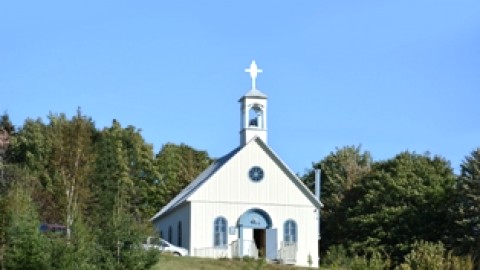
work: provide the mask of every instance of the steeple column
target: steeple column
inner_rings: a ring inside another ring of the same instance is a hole
[[[246,72],[249,72],[252,80],[252,89],[243,96],[239,101],[241,104],[240,108],[241,110],[241,127],[240,134],[242,146],[255,137],[259,137],[267,144],[267,96],[257,89],[256,88],[256,81],[257,75],[263,71],[257,67],[255,61],[252,61],[250,68],[245,69]]]

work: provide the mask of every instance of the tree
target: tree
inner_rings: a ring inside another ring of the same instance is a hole
[[[169,143],[164,145],[157,155],[156,158],[156,165],[161,175],[159,193],[157,204],[157,210],[167,204],[172,199],[214,161],[209,157],[207,152],[197,150],[184,144],[177,145]]]
[[[132,126],[126,128],[122,128],[119,122],[114,120],[111,127],[104,130],[100,133],[96,150],[96,157],[94,173],[91,184],[93,190],[95,190],[96,205],[107,211],[111,211],[114,206],[115,196],[120,196],[128,201],[128,211],[135,215],[139,220],[150,218],[154,211],[158,210],[152,198],[152,194],[156,188],[156,184],[161,177],[155,166],[153,155],[153,147],[145,142],[139,131]],[[121,194],[117,192],[126,192]]]
[[[8,187],[9,182],[8,180],[8,176],[6,171],[8,166],[6,163],[7,151],[8,151],[11,139],[14,134],[15,130],[13,125],[10,120],[8,114],[5,114],[0,117],[0,195],[6,191]]]
[[[83,221],[83,216],[78,216],[75,220],[72,226],[72,230],[70,239],[68,239],[62,234],[50,237],[50,241],[52,245],[51,250],[51,257],[54,258],[51,262],[52,269],[75,270],[92,270],[101,269],[102,258],[101,256],[103,249],[96,243],[96,236],[90,232],[92,231]]]
[[[4,252],[6,247],[7,239],[7,232],[10,222],[9,217],[11,209],[10,208],[12,203],[11,201],[12,197],[11,193],[12,188],[19,184],[28,186],[25,175],[25,171],[19,168],[18,166],[10,164],[2,164],[3,176],[3,183],[0,187],[0,269],[4,269],[2,266]]]
[[[15,130],[15,128],[13,124],[10,119],[9,115],[6,113],[5,113],[1,116],[0,117],[0,129],[3,130],[4,130],[10,135],[14,134]]]
[[[48,132],[48,139],[51,144],[51,153],[49,167],[49,172],[53,181],[53,187],[56,191],[57,205],[65,216],[62,220],[67,228],[67,238],[70,239],[71,227],[87,201],[89,195],[88,182],[91,172],[94,159],[93,145],[96,131],[93,122],[89,119],[81,114],[81,110],[77,110],[77,114],[69,122],[63,114],[59,116],[49,115],[50,121]]]
[[[460,228],[459,242],[459,247],[462,253],[471,253],[478,263],[480,256],[480,147],[471,152],[471,154],[465,158],[461,165],[461,173],[458,182],[458,195],[459,195],[454,213],[456,216],[456,221]]]
[[[47,174],[47,167],[49,159],[50,150],[49,143],[47,139],[47,126],[43,123],[41,119],[34,120],[30,119],[27,119],[15,135],[10,142],[7,160],[10,163],[19,164],[21,167],[28,168],[30,172],[41,177],[44,184],[51,180],[49,180]]]
[[[372,167],[372,171],[355,186],[344,200],[347,211],[347,217],[346,227],[351,229],[346,231],[347,245],[357,251],[362,252],[374,249],[380,249],[392,256],[393,260],[398,263],[405,254],[409,251],[416,240],[422,240],[436,242],[447,238],[449,224],[447,216],[449,196],[455,181],[455,177],[449,163],[441,157],[404,152],[391,159],[376,163]]]
[[[97,154],[94,177],[91,184],[95,194],[95,200],[91,202],[91,213],[98,213],[93,218],[99,243],[104,251],[102,269],[143,269],[157,257],[151,257],[138,248],[142,240],[146,235],[146,231],[143,227],[144,206],[142,197],[144,193],[144,188],[149,187],[145,182],[158,177],[153,166],[153,153],[150,146],[146,145],[137,130],[133,127],[122,128],[119,122],[114,121],[112,127],[105,129],[101,132],[97,146]]]
[[[15,134],[11,139],[6,158],[6,161],[23,169],[28,170],[30,177],[28,180],[30,185],[36,185],[32,192],[32,197],[38,207],[38,212],[42,220],[49,221],[58,222],[62,219],[60,210],[56,207],[52,178],[49,173],[50,162],[51,158],[51,142],[49,142],[48,127],[39,119],[35,120],[27,119],[24,124]]]
[[[344,230],[348,230],[348,228],[344,228],[346,217],[345,209],[341,207],[345,198],[350,191],[360,180],[364,176],[371,170],[372,159],[370,153],[366,151],[362,151],[360,146],[347,146],[342,148],[337,148],[335,152],[332,152],[321,161],[313,165],[313,169],[302,177],[303,180],[313,193],[314,189],[314,169],[321,169],[321,200],[324,206],[321,210],[321,243],[322,251],[326,251],[332,245],[338,244],[346,242]]]
[[[75,217],[82,211],[89,195],[88,184],[93,162],[96,131],[93,122],[78,110],[76,115],[70,120],[63,114],[57,115],[49,114],[49,124],[45,125],[40,119],[35,121],[26,120],[24,125],[14,137],[9,150],[8,161],[28,169],[36,183],[37,187],[32,195],[40,207],[41,220],[51,223],[61,223],[67,226],[68,237],[70,237],[70,227],[74,222]]]
[[[31,189],[31,197],[35,204],[39,206],[40,220],[46,223],[60,223],[67,226],[67,237],[50,239],[52,256],[55,257],[50,266],[56,269],[69,269],[73,266],[77,269],[142,269],[156,262],[156,255],[143,252],[139,246],[147,231],[144,221],[151,216],[159,207],[150,203],[155,200],[148,197],[160,176],[155,167],[152,146],[144,142],[139,130],[131,126],[123,129],[116,120],[111,127],[100,132],[95,128],[92,120],[86,117],[78,110],[76,115],[69,119],[63,114],[57,115],[49,114],[47,125],[40,120],[26,120],[24,126],[11,137],[6,159],[12,169],[4,170],[7,181],[12,179]],[[14,168],[22,169],[29,173],[29,178],[16,178]],[[1,221],[0,240],[4,239],[7,222]],[[0,207],[9,202],[0,196]],[[6,206],[0,208],[1,215],[8,210]]]
[[[8,219],[8,223],[6,231],[6,248],[4,258],[6,269],[32,270],[37,269],[50,269],[50,243],[45,236],[40,233],[39,226],[40,225],[35,207],[31,199],[29,187],[22,184],[23,181],[17,181],[10,191],[8,197],[8,211],[7,215]]]
[[[10,143],[10,139],[14,133],[14,127],[9,118],[8,114],[5,113],[5,114],[0,117],[0,185],[4,184],[3,177],[3,170],[2,166],[3,166],[7,151]]]

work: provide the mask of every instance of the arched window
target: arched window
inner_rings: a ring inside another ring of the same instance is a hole
[[[296,243],[297,241],[297,225],[295,221],[291,219],[288,219],[284,224],[284,242],[289,243]]]
[[[227,220],[223,217],[217,217],[214,222],[214,247],[226,247],[227,245]]]
[[[249,119],[248,123],[248,127],[255,128],[261,128],[261,129],[265,128],[264,118],[264,114],[262,106],[263,105],[255,104],[249,109],[248,113],[248,117]]]
[[[182,224],[180,220],[178,223],[178,238],[177,236],[178,240],[177,238],[178,244],[177,242],[178,246],[182,246]]]
[[[171,244],[172,240],[172,228],[173,227],[169,226],[168,233],[168,242],[170,242]]]

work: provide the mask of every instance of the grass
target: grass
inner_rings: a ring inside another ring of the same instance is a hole
[[[158,264],[153,267],[152,270],[169,270],[173,269],[188,270],[222,270],[226,269],[233,270],[287,270],[313,269],[311,268],[305,268],[274,264],[267,264],[263,261],[259,261],[250,259],[241,260],[237,259],[213,259],[193,257],[177,257],[169,255],[165,255],[161,254]]]

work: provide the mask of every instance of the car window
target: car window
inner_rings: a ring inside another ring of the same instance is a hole
[[[162,240],[161,241],[160,245],[163,247],[167,247],[170,246],[166,241]]]
[[[160,243],[161,243],[159,238],[155,237],[151,237],[150,240],[150,244],[155,245],[160,245]]]

